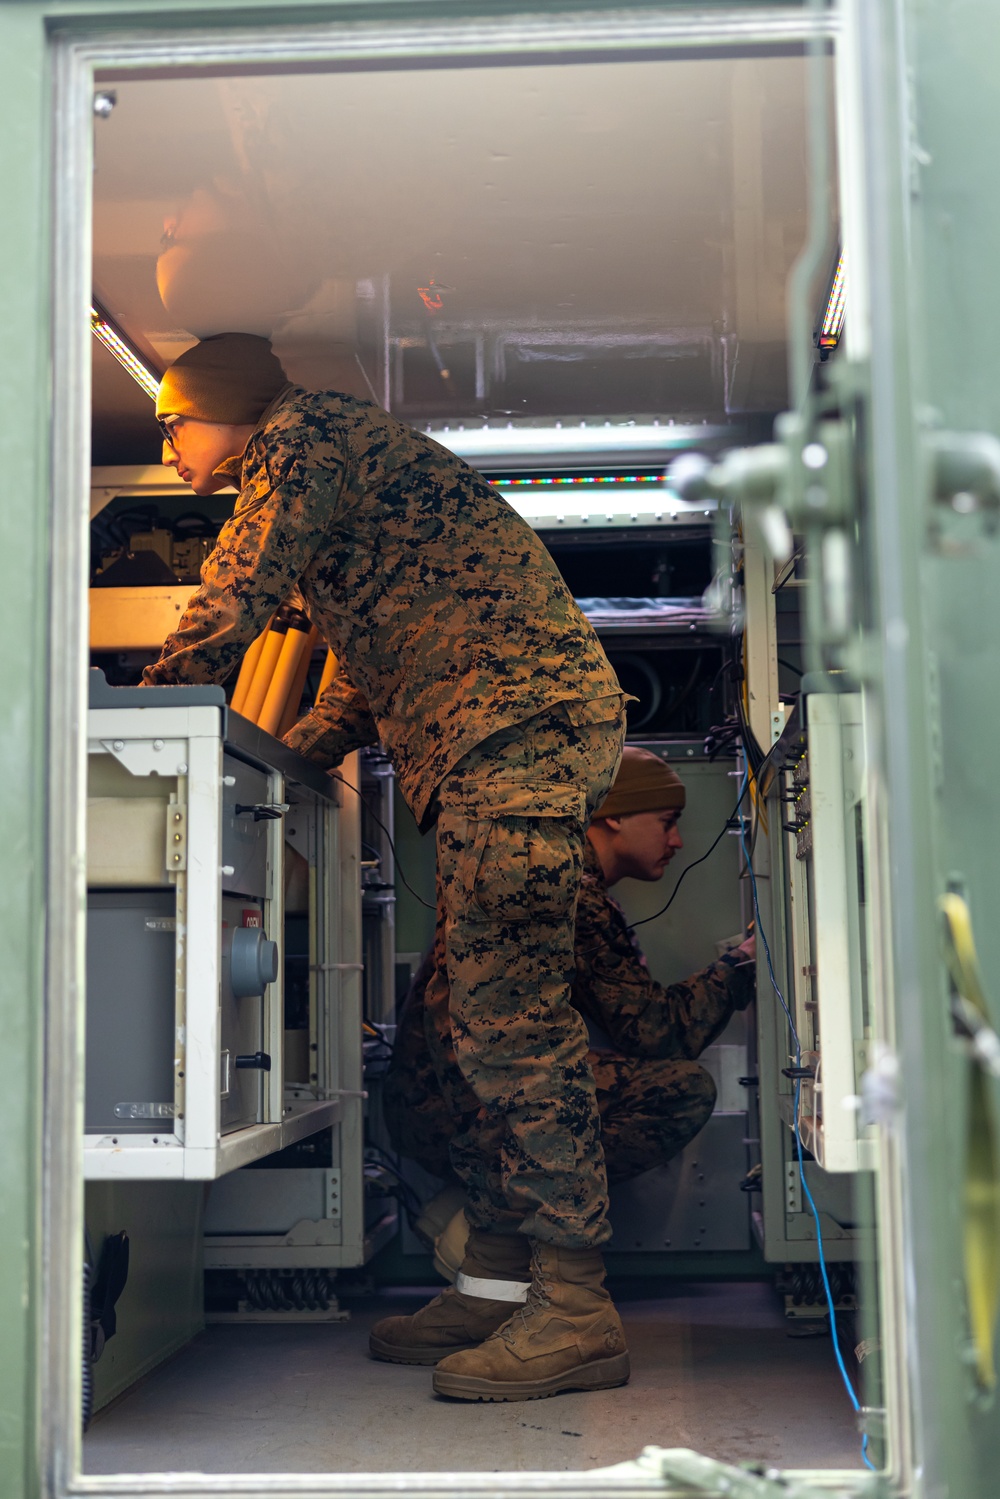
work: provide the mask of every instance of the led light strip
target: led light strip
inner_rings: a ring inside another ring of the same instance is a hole
[[[577,476],[515,477],[492,480],[494,487],[505,489],[520,487],[561,486],[588,487],[596,485],[655,484],[662,485],[663,481],[662,473],[650,474],[613,476],[609,475]]]
[[[156,400],[160,379],[144,364],[130,344],[124,338],[99,306],[91,305],[91,326],[93,334],[140,386],[151,399]]]
[[[846,309],[844,256],[841,252],[833,280],[817,345],[822,349],[836,348],[842,335]]]
[[[617,523],[644,524],[686,520],[700,524],[716,507],[714,501],[694,503],[682,501],[661,479],[657,484],[642,488],[590,490],[579,488],[556,492],[533,489],[511,489],[505,481],[495,485],[501,495],[524,519],[533,524],[552,521],[558,525]]]

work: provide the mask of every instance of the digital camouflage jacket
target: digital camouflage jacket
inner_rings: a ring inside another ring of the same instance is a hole
[[[729,953],[681,982],[663,986],[651,976],[638,943],[629,929],[623,912],[608,892],[598,857],[588,840],[576,919],[576,968],[572,991],[573,1005],[608,1037],[611,1051],[630,1057],[694,1059],[719,1036],[735,1010],[744,1010],[755,994],[755,967],[740,954]],[[596,1051],[603,1049],[601,1040],[591,1040]]]
[[[242,488],[234,511],[202,569],[202,583],[143,682],[156,685],[223,681],[296,584],[312,621],[338,658],[340,673],[318,703],[285,738],[292,747],[327,768],[351,750],[381,740],[391,755],[403,793],[419,822],[426,825],[434,789],[465,753],[500,728],[523,721],[553,703],[618,695],[621,690],[596,635],[572,598],[540,539],[484,478],[446,449],[371,403],[335,392],[310,393],[290,385],[265,411],[243,454],[222,469]]]

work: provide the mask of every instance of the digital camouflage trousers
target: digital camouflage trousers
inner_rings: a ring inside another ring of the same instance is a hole
[[[684,1059],[636,1058],[590,1050],[588,1060],[595,1082],[608,1182],[625,1180],[667,1162],[704,1128],[715,1106],[716,1090],[712,1075],[696,1062]],[[446,1179],[451,1173],[450,1145],[456,1133],[466,1128],[479,1106],[456,1064],[447,1032],[435,1041],[436,1065],[426,1038],[423,987],[420,978],[400,1017],[392,1060],[383,1084],[383,1113],[395,1149],[430,1173]],[[430,963],[423,974],[429,978]]]
[[[449,1151],[452,1169],[465,1186],[471,1223],[485,1231],[514,1232],[566,1247],[594,1246],[608,1239],[606,1177],[594,1078],[589,1064],[587,1028],[570,1001],[574,964],[575,919],[586,825],[616,775],[624,738],[624,700],[616,695],[593,702],[566,702],[489,737],[465,756],[437,789],[438,943],[446,961],[430,976],[425,997],[425,1035],[442,1075],[460,1080],[477,1105],[458,1113]]]

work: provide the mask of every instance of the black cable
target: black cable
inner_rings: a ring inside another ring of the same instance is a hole
[[[710,700],[716,689],[722,676],[733,668],[733,662],[731,658],[724,658],[722,664],[716,673],[708,690],[707,698]]]
[[[673,903],[687,874],[710,857],[724,836],[731,828],[746,795],[746,789],[743,790],[733,811],[726,820],[721,830],[705,854],[688,864],[681,873],[666,904],[658,911],[629,925],[628,931],[633,931],[637,927],[656,919],[665,914]]]
[[[363,839],[360,839],[362,850],[366,850],[370,858],[381,867],[382,857],[379,851],[374,846]],[[370,811],[368,807],[366,802],[366,808]]]
[[[437,911],[436,903],[430,903],[423,899],[412,887],[406,879],[401,867],[392,837],[385,825],[373,810],[369,802],[360,789],[352,785],[338,774],[330,778],[353,791],[358,797],[375,823],[383,832],[387,838],[394,862],[394,869],[403,885],[416,900],[427,909]]]
[[[706,735],[704,745],[707,758],[713,762],[721,755],[734,755],[741,744],[741,733],[738,721],[733,719],[720,724],[712,725]]]
[[[671,697],[665,711],[669,714],[671,722],[676,723],[679,710],[687,701],[701,677],[704,660],[703,654],[699,652],[696,656],[694,667],[685,685],[679,689],[676,696]]]
[[[661,909],[649,916],[630,924],[627,930],[632,931],[637,927],[665,915],[673,903],[685,878],[690,871],[708,859],[725,835],[732,827],[740,813],[740,809],[751,784],[750,780],[745,778],[745,783],[733,811],[726,820],[721,830],[705,854],[688,864],[678,877],[668,901]],[[763,758],[753,779],[759,783],[758,778],[770,759],[775,747],[772,748]]]

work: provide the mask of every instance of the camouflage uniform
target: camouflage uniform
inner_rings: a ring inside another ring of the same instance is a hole
[[[604,704],[562,703],[524,724],[497,732],[466,756],[441,785],[437,840],[441,948],[446,964],[435,968],[425,1002],[449,1034],[457,1066],[480,1106],[455,1134],[450,1147],[452,1166],[467,1187],[472,1225],[488,1231],[517,1231],[567,1249],[597,1245],[609,1236],[605,1170],[586,1026],[570,1002],[576,905],[583,867],[586,823],[614,781],[624,736],[624,712],[609,726]]]
[[[422,827],[427,827],[433,791],[466,753],[500,728],[519,723],[559,701],[607,699],[606,719],[615,718],[621,689],[591,626],[576,606],[544,545],[490,483],[443,447],[372,404],[333,392],[314,394],[289,386],[264,413],[242,456],[220,468],[241,488],[236,508],[202,569],[202,584],[143,682],[156,685],[224,680],[296,583],[312,620],[343,668],[322,699],[285,738],[296,750],[326,767],[338,764],[350,750],[381,741],[391,755],[402,792]]]
[[[332,768],[349,750],[381,740],[392,757],[402,791],[422,828],[437,820],[441,932],[457,1065],[480,1103],[476,1122],[456,1142],[454,1160],[490,1229],[519,1225],[525,1233],[570,1247],[606,1238],[606,1185],[585,1026],[569,1002],[575,910],[587,820],[615,777],[624,731],[624,698],[594,632],[575,604],[543,544],[489,483],[444,448],[369,403],[336,393],[312,394],[288,386],[265,411],[242,456],[221,470],[242,485],[239,501],[202,570],[202,584],[144,682],[161,684],[223,680],[296,583],[310,617],[341,662],[341,674],[285,741],[317,763]]]
[[[734,1011],[745,1008],[754,994],[754,965],[731,953],[680,983],[662,987],[651,976],[620,909],[608,893],[598,859],[589,843],[576,920],[576,971],[571,1002],[611,1044],[589,1049],[588,1061],[594,1075],[608,1177],[611,1181],[625,1179],[669,1160],[697,1134],[711,1114],[715,1100],[715,1082],[694,1059],[721,1033]],[[384,1113],[396,1148],[435,1175],[447,1177],[451,1168],[450,1145],[475,1118],[479,1106],[457,1066],[444,1008],[431,982],[441,962],[440,935],[417,975],[400,1018],[392,1061],[383,1089]]]

